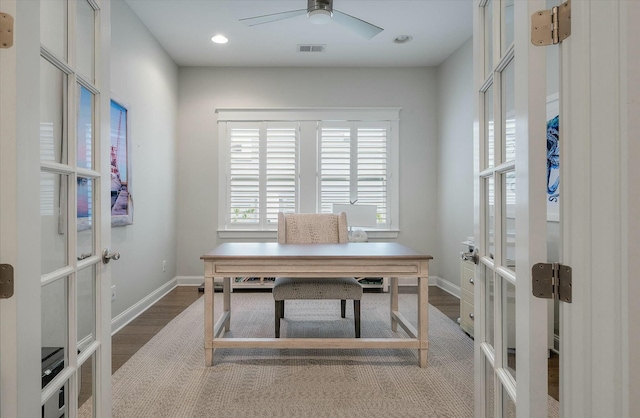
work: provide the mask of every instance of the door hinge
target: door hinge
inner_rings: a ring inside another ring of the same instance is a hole
[[[569,303],[572,303],[572,271],[571,267],[562,265],[558,263],[537,263],[532,268],[532,292],[534,296],[541,298],[558,300]]]
[[[571,35],[571,2],[568,0],[567,2],[548,10],[542,10],[535,13],[531,16],[531,41],[533,45],[542,46],[558,44]]]
[[[0,299],[6,299],[12,297],[14,292],[14,270],[12,265],[6,264],[0,264]]]
[[[0,48],[8,48],[13,45],[14,19],[11,15],[4,13],[0,13]]]

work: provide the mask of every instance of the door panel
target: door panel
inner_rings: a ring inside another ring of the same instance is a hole
[[[52,0],[30,1],[0,0],[0,10],[16,17],[14,46],[0,50],[0,208],[0,254],[3,263],[11,263],[16,269],[14,298],[0,301],[0,366],[3,386],[0,392],[0,413],[1,417],[76,416],[80,404],[90,405],[88,416],[110,417],[110,299],[105,289],[110,286],[109,270],[101,262],[100,248],[109,244],[110,235],[109,188],[101,185],[109,180],[109,127],[108,106],[109,77],[107,56],[109,43],[109,2],[98,1]]]
[[[475,303],[483,308],[478,310],[476,337],[476,388],[475,415],[479,417],[546,416],[546,372],[546,356],[539,356],[546,347],[546,332],[539,338],[541,327],[534,321],[546,320],[546,309],[542,309],[543,304],[532,301],[529,267],[535,255],[546,249],[542,240],[533,238],[532,232],[545,231],[542,213],[544,206],[544,196],[537,200],[538,192],[533,191],[539,182],[542,191],[544,174],[535,164],[543,165],[545,161],[545,142],[532,140],[543,130],[536,128],[539,114],[532,111],[534,105],[543,111],[544,103],[538,101],[538,91],[544,91],[544,78],[529,71],[533,46],[529,43],[529,13],[541,4],[537,1],[517,2],[510,0],[483,1],[476,2],[474,33],[475,84],[478,97],[475,174],[476,194],[476,240],[480,259],[476,268],[477,276]],[[540,116],[539,123],[544,127],[544,119]]]

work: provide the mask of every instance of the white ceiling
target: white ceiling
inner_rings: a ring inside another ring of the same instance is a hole
[[[129,6],[178,65],[183,66],[328,66],[354,67],[359,66],[434,66],[440,64],[472,35],[472,0],[334,0],[334,9],[381,27],[385,30],[369,40],[333,21],[326,25],[313,25],[305,15],[252,27],[246,25],[238,19],[307,8],[307,0],[126,0]],[[321,53],[297,53],[297,44],[326,44],[326,51]],[[228,44],[220,45],[212,43],[210,38],[219,32],[229,38]],[[401,35],[410,35],[414,39],[407,44],[395,44],[392,39]]]

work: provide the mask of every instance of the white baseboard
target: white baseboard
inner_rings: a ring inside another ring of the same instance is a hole
[[[439,277],[437,277],[437,281],[436,285],[443,290],[459,299],[460,299],[461,295],[461,288],[458,286],[446,280]]]
[[[204,276],[176,276],[177,284],[177,286],[199,286],[203,284],[204,282]]]
[[[178,285],[175,277],[135,304],[111,320],[111,324],[112,334],[113,335],[149,308]]]

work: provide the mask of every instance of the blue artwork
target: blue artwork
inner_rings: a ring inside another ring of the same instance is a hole
[[[559,196],[559,181],[560,183],[559,173],[559,115],[547,121],[547,193],[549,202],[558,202]]]

